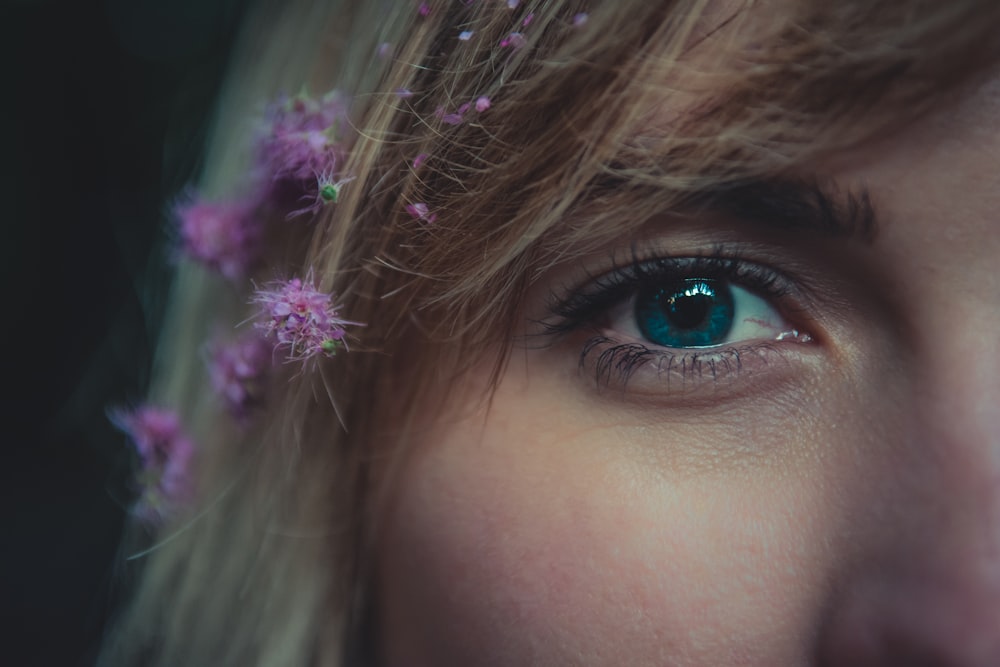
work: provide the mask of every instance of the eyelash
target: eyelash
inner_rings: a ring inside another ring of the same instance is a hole
[[[759,341],[708,348],[670,348],[616,340],[601,331],[601,320],[644,287],[692,277],[720,280],[745,288],[776,303],[783,316],[791,310],[786,303],[794,289],[791,279],[771,268],[746,260],[738,248],[718,246],[708,254],[683,256],[643,256],[634,248],[628,265],[616,265],[584,286],[551,295],[548,307],[550,317],[541,322],[545,336],[558,340],[572,333],[590,328],[599,332],[583,343],[579,363],[583,369],[594,354],[594,377],[599,385],[609,385],[615,382],[625,387],[636,370],[655,362],[658,374],[678,374],[682,380],[703,378],[707,373],[715,380],[742,370],[744,356],[749,354],[763,361],[768,353],[776,352],[780,346],[778,341]],[[799,342],[809,342],[811,337],[801,334]]]

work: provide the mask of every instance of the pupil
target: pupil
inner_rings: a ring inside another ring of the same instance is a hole
[[[665,310],[670,321],[678,327],[684,329],[692,329],[703,325],[708,314],[711,303],[710,297],[703,294],[696,294],[678,293],[667,298]]]
[[[735,306],[731,288],[725,281],[710,279],[685,279],[665,285],[653,285],[640,290],[637,295],[635,313],[636,322],[643,336],[657,345],[676,348],[711,347],[723,344],[734,324]]]

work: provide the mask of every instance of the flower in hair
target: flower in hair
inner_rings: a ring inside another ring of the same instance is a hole
[[[431,10],[429,5],[425,2],[421,2],[418,8],[418,13],[420,16],[425,17],[429,15]]]
[[[346,348],[345,336],[347,326],[362,324],[341,318],[333,295],[317,290],[311,281],[294,278],[290,280],[274,282],[267,289],[258,289],[251,302],[259,306],[261,319],[254,326],[275,342],[275,349],[283,349],[289,361],[306,361],[321,356],[333,356],[340,347]]]
[[[468,41],[473,35],[475,31],[463,31],[459,33],[458,38],[461,41]]]
[[[208,201],[198,198],[176,206],[175,215],[178,220],[182,252],[188,256],[232,280],[238,280],[245,275],[249,267],[259,254],[260,232],[260,223],[252,214],[252,209],[246,202],[232,201]]]
[[[473,102],[468,102],[462,103],[454,112],[447,112],[443,106],[439,106],[435,112],[435,116],[441,119],[442,122],[449,125],[457,125],[462,124],[465,120],[465,116],[469,110],[473,108],[480,113],[490,108],[491,104],[490,98],[484,95],[479,97]]]
[[[464,116],[471,106],[471,103],[463,103],[453,112],[446,112],[444,107],[438,107],[436,110],[435,115],[440,118],[445,124],[452,125],[460,125],[464,120]]]
[[[425,222],[432,223],[437,219],[437,215],[435,213],[431,213],[427,204],[422,202],[405,205],[405,209],[413,218],[425,221]]]
[[[428,158],[428,153],[420,153],[413,159],[412,166],[414,170],[419,169]]]
[[[210,348],[207,363],[210,380],[213,388],[223,401],[228,411],[238,419],[245,419],[253,409],[262,402],[266,377],[271,361],[271,353],[267,344],[258,334],[254,333],[232,341],[214,343]]]
[[[509,34],[500,42],[500,46],[504,48],[509,47],[516,50],[525,46],[526,40],[523,34],[519,32],[513,32]]]
[[[138,516],[151,523],[156,523],[169,516],[188,498],[191,490],[190,466],[194,451],[194,444],[183,431],[179,416],[172,410],[149,405],[143,405],[131,411],[115,411],[110,416],[116,426],[128,435],[138,455],[141,468],[139,476],[140,498],[132,509]]]
[[[262,152],[263,162],[268,173],[276,180],[286,178],[300,180],[306,180],[313,173],[336,169],[340,155],[327,130],[308,129],[310,130],[278,130],[264,143]]]
[[[280,99],[266,110],[258,143],[258,160],[262,169],[274,180],[288,180],[308,182],[317,174],[336,170],[345,160],[342,132],[347,126],[347,106],[345,100],[336,90],[318,99],[302,94],[290,99],[284,98]]]
[[[587,23],[589,16],[586,12],[582,12],[575,14],[572,20],[573,27],[580,27]]]

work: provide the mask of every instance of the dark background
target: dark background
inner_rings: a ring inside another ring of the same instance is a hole
[[[140,401],[144,393],[169,279],[167,212],[171,198],[196,178],[211,112],[245,0],[0,0],[0,109],[2,225],[0,248],[4,279],[2,300],[3,420],[0,424],[0,514],[0,663],[21,666],[91,665],[124,574],[116,556],[128,495],[129,450],[126,441],[107,421],[106,408]]]

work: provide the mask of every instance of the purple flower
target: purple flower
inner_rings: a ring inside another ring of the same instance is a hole
[[[326,130],[281,130],[276,132],[264,142],[262,166],[266,166],[268,173],[275,179],[289,179],[304,180],[314,173],[336,168],[341,154]]]
[[[396,90],[396,96],[401,99],[408,99],[413,97],[414,93],[410,90],[406,88],[400,88]]]
[[[214,389],[224,402],[228,411],[238,419],[245,419],[263,400],[265,379],[270,366],[271,356],[269,348],[265,341],[256,334],[250,334],[234,341],[218,342],[211,347],[207,365],[211,383]]]
[[[470,106],[466,103],[454,112],[447,112],[443,106],[439,106],[435,112],[435,116],[441,119],[443,123],[450,125],[460,125],[464,120],[464,114]]]
[[[130,411],[115,411],[110,416],[116,426],[128,435],[139,456],[141,471],[139,476],[140,498],[132,509],[138,516],[151,523],[157,523],[173,514],[179,506],[189,499],[191,490],[190,465],[194,450],[194,444],[183,432],[180,419],[174,411],[159,407],[144,405]]]
[[[475,31],[470,31],[466,30],[468,31],[463,31],[459,33],[458,38],[461,41],[468,41],[473,35]]]
[[[471,107],[471,103],[463,103],[453,112],[446,112],[445,108],[440,106],[436,109],[435,114],[438,117],[446,124],[453,125],[458,125],[464,122],[464,116]]]
[[[431,213],[426,203],[420,202],[419,203],[409,204],[405,206],[405,209],[413,218],[425,221],[425,222],[432,223],[437,219],[437,215],[435,213]]]
[[[420,16],[425,17],[429,15],[431,10],[429,6],[426,2],[421,2],[418,8],[418,13]]]
[[[412,166],[414,170],[419,169],[428,157],[428,153],[420,153],[413,159]]]
[[[516,50],[524,47],[526,43],[526,40],[523,34],[519,32],[513,32],[508,35],[500,42],[500,46],[505,48],[509,47]]]
[[[306,361],[321,356],[333,356],[340,347],[347,349],[345,338],[347,326],[361,324],[340,318],[332,295],[317,290],[310,280],[303,281],[297,278],[286,281],[279,281],[270,285],[268,289],[258,289],[251,302],[259,306],[261,319],[255,325],[266,337],[275,341],[275,349],[284,349],[288,361]]]
[[[176,206],[175,213],[179,226],[182,253],[235,281],[245,276],[249,267],[258,256],[260,239],[260,224],[252,214],[253,209],[246,202],[232,201],[208,202],[195,197],[192,201]]]
[[[575,14],[572,20],[573,27],[580,27],[587,23],[589,16],[586,12],[582,12]]]
[[[522,26],[525,27],[529,26],[535,17],[535,13],[530,13],[526,15],[522,22]]]
[[[345,161],[346,153],[343,134],[349,127],[346,101],[338,92],[334,91],[318,99],[303,94],[293,98],[282,98],[269,106],[265,112],[257,143],[258,168],[271,180],[311,181],[316,174],[334,171]]]
[[[487,96],[481,96],[475,100],[475,108],[477,112],[481,113],[487,110],[491,107],[491,99]]]

